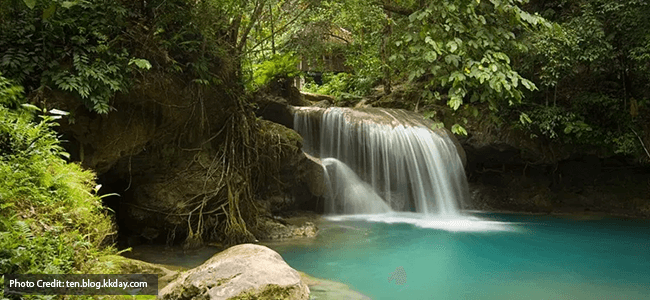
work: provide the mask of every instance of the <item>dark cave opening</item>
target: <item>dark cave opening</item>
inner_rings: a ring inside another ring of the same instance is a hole
[[[111,170],[99,176],[97,182],[103,186],[98,192],[102,195],[109,195],[102,198],[102,202],[112,216],[116,226],[117,232],[117,236],[115,240],[118,249],[122,249],[145,244],[174,244],[179,243],[179,239],[168,239],[168,233],[147,223],[147,220],[137,220],[130,211],[133,207],[132,203],[134,188],[132,179],[126,178],[122,178],[113,170]]]

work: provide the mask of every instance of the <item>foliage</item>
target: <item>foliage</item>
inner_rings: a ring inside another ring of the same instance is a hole
[[[344,71],[342,70],[328,70],[324,68],[323,56],[334,56],[340,54],[345,57],[345,62],[357,76],[375,79],[380,77],[383,64],[380,58],[379,47],[382,37],[382,31],[385,20],[382,8],[375,3],[364,0],[333,1],[323,0],[317,5],[313,5],[310,11],[306,13],[304,18],[294,27],[287,44],[294,49],[308,62],[313,71]]]
[[[359,96],[364,96],[368,94],[376,81],[366,77],[343,72],[339,73],[323,73],[322,78],[323,84],[319,85],[313,82],[307,82],[303,88],[306,91],[314,93],[330,95],[338,99],[342,96],[348,95]]]
[[[24,86],[30,102],[52,104],[71,97],[83,101],[90,110],[101,113],[110,112],[113,99],[117,93],[127,93],[134,85],[141,91],[161,82],[186,83],[192,102],[187,105],[201,112],[200,122],[189,118],[172,138],[215,136],[211,129],[220,126],[218,141],[226,140],[219,155],[228,166],[223,183],[232,188],[227,195],[227,205],[221,206],[228,217],[216,228],[203,231],[202,216],[190,213],[187,226],[201,228],[190,232],[190,238],[202,238],[212,234],[223,239],[253,241],[249,229],[255,221],[256,211],[252,205],[252,177],[249,164],[255,160],[255,154],[249,148],[255,141],[256,128],[247,96],[244,92],[240,65],[250,32],[260,19],[261,11],[270,1],[246,1],[212,0],[201,1],[183,0],[124,1],[120,0],[38,0],[26,1],[0,1],[0,67],[6,70],[8,76]],[[231,116],[227,124],[207,124],[206,108],[225,108]],[[142,97],[122,97],[120,101],[142,101]],[[211,198],[206,197],[197,206],[204,207]],[[219,211],[211,213],[210,217],[218,215]]]
[[[286,53],[281,55],[276,55],[260,64],[256,65],[254,69],[254,82],[259,86],[265,85],[274,80],[281,78],[293,78],[300,74],[297,68],[298,62],[298,58],[290,53]]]
[[[107,266],[102,269],[95,265],[98,257],[114,252],[111,247],[104,248],[104,242],[112,233],[112,223],[103,210],[100,198],[94,193],[94,173],[82,169],[78,164],[67,163],[62,157],[68,156],[63,150],[52,127],[56,125],[51,115],[43,115],[36,117],[30,110],[22,108],[12,109],[5,106],[9,94],[20,99],[12,90],[18,90],[0,75],[0,124],[0,273],[6,274],[17,273],[85,273],[92,267],[109,273],[111,269]]]
[[[574,137],[579,138],[586,132],[592,131],[592,128],[584,122],[584,118],[581,116],[558,107],[553,107],[539,106],[532,110],[529,122],[522,122],[532,132],[534,136],[540,135],[550,139],[558,139],[556,138],[570,139]],[[569,140],[565,140],[565,142],[572,142]]]
[[[532,56],[536,65],[540,66],[539,81],[544,88],[556,87],[559,81],[568,77],[575,75],[575,71],[578,64],[592,64],[596,67],[602,66],[611,56],[612,46],[605,41],[605,33],[600,22],[589,8],[585,14],[568,22],[564,27],[557,24],[531,36]]]
[[[637,121],[626,116],[620,110],[616,109],[618,99],[609,97],[599,94],[586,94],[578,98],[574,99],[573,106],[568,108],[560,106],[549,106],[537,104],[528,104],[517,109],[525,111],[526,120],[521,119],[518,125],[530,132],[532,138],[541,138],[550,142],[558,142],[563,144],[588,146],[593,150],[606,150],[606,153],[614,154],[639,155],[643,150],[631,128],[638,128]]]
[[[509,53],[516,53],[527,50],[525,46],[515,33],[535,28],[547,23],[544,19],[521,10],[517,5],[517,1],[445,1],[423,7],[418,7],[403,21],[408,29],[395,43],[397,52],[389,59],[403,66],[410,81],[425,80],[427,89],[441,93],[447,92],[446,102],[452,109],[457,110],[467,102],[487,102],[493,110],[499,109],[502,101],[510,105],[521,102],[524,90],[534,90],[536,86],[513,69]],[[432,92],[433,100],[443,99]],[[458,124],[454,124],[458,132],[463,132]]]
[[[90,109],[99,113],[108,113],[111,99],[116,92],[128,91],[130,84],[129,79],[131,72],[138,68],[145,69],[148,63],[145,59],[135,59],[129,53],[121,35],[125,29],[128,16],[128,9],[115,0],[78,1],[42,0],[11,5],[7,4],[2,8],[8,10],[9,17],[0,22],[0,65],[8,76],[26,87],[29,93],[44,86],[72,93]]]
[[[535,84],[520,75],[513,67],[512,55],[527,51],[527,46],[521,37],[526,32],[551,26],[548,22],[540,17],[522,10],[518,5],[524,2],[518,0],[496,1],[468,1],[448,0],[440,2],[402,1],[347,0],[343,1],[322,1],[320,5],[313,8],[309,19],[302,23],[302,32],[317,33],[323,42],[306,42],[299,52],[308,57],[317,57],[329,52],[325,46],[342,48],[348,65],[356,76],[365,77],[370,81],[380,79],[387,94],[391,92],[393,80],[424,83],[423,98],[427,102],[445,101],[454,111],[465,105],[477,102],[487,102],[494,111],[504,104],[509,105],[520,103],[525,91],[536,90]],[[466,131],[457,123],[455,132],[462,133]]]
[[[553,26],[537,32],[531,32],[527,38],[532,50],[529,56],[521,65],[521,73],[526,74],[541,87],[541,93],[532,94],[530,106],[518,108],[528,113],[533,121],[530,128],[532,132],[558,141],[588,145],[607,150],[609,154],[620,153],[642,157],[643,149],[635,132],[642,132],[647,119],[640,112],[647,111],[647,93],[650,89],[648,68],[650,59],[647,55],[650,21],[647,17],[650,7],[645,1],[628,0],[624,1],[591,0],[571,1],[533,1],[529,7],[557,21]],[[580,121],[587,125],[578,126],[573,123]]]
[[[20,105],[22,100],[23,90],[22,86],[14,85],[10,81],[3,78],[5,77],[0,77],[0,106],[12,108],[16,108]]]

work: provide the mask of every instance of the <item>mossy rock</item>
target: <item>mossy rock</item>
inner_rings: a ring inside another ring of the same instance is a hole
[[[92,269],[90,273],[103,273],[101,269],[108,267],[118,272],[116,273],[129,274],[154,274],[158,275],[158,289],[161,289],[180,275],[181,271],[173,271],[163,265],[155,264],[133,259],[132,259],[117,255],[109,255],[101,257],[96,265],[96,269]]]
[[[229,300],[277,300],[292,299],[292,296],[294,296],[295,290],[291,288],[282,287],[277,285],[272,284],[266,286],[260,290],[254,290],[248,291],[239,295],[235,297],[230,298]]]
[[[305,300],[309,298],[309,288],[302,280],[300,274],[286,263],[278,253],[264,246],[249,244],[235,246],[217,254],[200,266],[185,272],[159,292],[160,299],[285,299]]]

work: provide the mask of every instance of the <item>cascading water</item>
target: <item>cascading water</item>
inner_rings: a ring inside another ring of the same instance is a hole
[[[303,150],[313,156],[320,157],[326,170],[330,192],[326,212],[332,214],[373,214],[393,211],[408,211],[447,217],[457,216],[463,201],[467,196],[467,184],[462,161],[457,148],[447,131],[429,129],[431,125],[416,114],[401,110],[389,109],[366,109],[297,107],[294,111],[294,129],[304,137]]]

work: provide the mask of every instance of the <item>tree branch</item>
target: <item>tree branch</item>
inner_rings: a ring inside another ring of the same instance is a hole
[[[236,48],[239,52],[241,52],[246,43],[249,34],[252,29],[257,22],[263,10],[266,3],[266,0],[262,0],[257,2],[249,23],[242,33],[242,37],[240,41],[237,43]]]
[[[327,35],[337,39],[339,39],[348,44],[350,44],[350,41],[331,32],[328,32]]]
[[[311,6],[311,5],[306,8],[302,9],[301,12],[290,21],[283,26],[278,29],[276,29],[276,34],[280,34],[284,33],[286,29],[301,17]],[[255,49],[270,38],[270,36],[262,39],[257,43],[253,46],[251,47],[249,51],[253,51]]]
[[[642,146],[645,151],[645,152],[648,156],[650,159],[650,153],[648,149],[646,147],[642,139],[633,128],[630,127],[630,128],[635,135],[636,135],[640,142]]]

